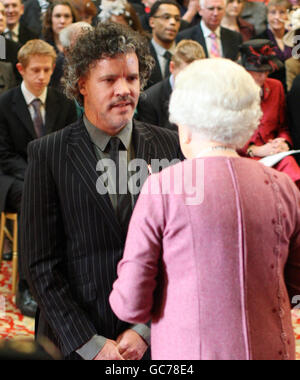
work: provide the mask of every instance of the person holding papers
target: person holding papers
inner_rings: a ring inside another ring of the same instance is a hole
[[[292,140],[287,126],[285,100],[284,90],[280,81],[274,79],[268,78],[269,74],[279,69],[282,64],[273,51],[273,42],[263,39],[258,39],[245,42],[240,47],[241,57],[241,63],[252,76],[261,89],[261,107],[263,114],[257,129],[251,138],[240,152],[245,155],[254,159],[259,160],[267,156],[289,151],[292,147]],[[288,155],[277,163],[274,168],[289,175],[300,189],[300,168],[292,155]]]

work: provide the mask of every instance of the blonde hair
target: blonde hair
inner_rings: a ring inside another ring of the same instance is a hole
[[[268,11],[269,11],[271,7],[275,7],[282,6],[286,8],[286,10],[291,9],[292,5],[291,4],[288,0],[270,0],[267,6]]]
[[[36,55],[48,56],[52,58],[53,60],[53,64],[55,63],[57,55],[56,54],[55,50],[51,45],[46,42],[42,40],[36,39],[28,41],[24,46],[22,46],[18,53],[18,59],[19,63],[21,63],[23,67],[27,67],[30,57]]]
[[[206,58],[206,56],[203,48],[198,42],[191,40],[181,40],[176,47],[175,51],[171,59],[174,63],[176,67],[180,66],[182,62],[189,64],[198,59],[202,59]]]

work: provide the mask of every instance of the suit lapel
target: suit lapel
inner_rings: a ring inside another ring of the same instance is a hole
[[[225,30],[222,26],[221,29],[221,33],[220,31],[221,36],[221,40],[223,55],[224,58],[230,58],[231,60],[232,54],[232,48],[231,50],[232,45],[232,42],[229,38],[228,40],[228,35],[226,32],[226,28]]]
[[[196,26],[195,25],[194,35],[192,39],[198,41],[202,46],[206,55],[206,57],[209,57],[207,48],[205,40],[202,29],[201,28],[200,24]]]
[[[156,146],[152,142],[153,135],[146,126],[142,123],[134,119],[133,124],[133,137],[132,135],[134,149],[135,153],[135,157],[138,159],[143,159],[149,166],[151,163],[151,159],[158,158],[157,154],[157,150]],[[137,201],[139,194],[134,195],[134,204]]]
[[[118,240],[122,239],[122,234],[120,225],[118,222],[114,211],[108,194],[100,195],[97,191],[96,185],[98,180],[101,180],[99,175],[96,170],[97,160],[90,138],[82,120],[75,124],[68,145],[68,156],[80,181],[85,187],[89,195],[93,200],[102,217],[105,218],[107,223],[110,227],[110,229],[115,235]]]
[[[18,117],[20,119],[21,123],[27,130],[34,139],[36,139],[37,138],[33,123],[26,103],[20,87],[20,86],[16,88],[13,99],[13,103],[12,107],[13,111]]]

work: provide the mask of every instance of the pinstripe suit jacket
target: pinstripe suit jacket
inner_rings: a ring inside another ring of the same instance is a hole
[[[25,180],[21,220],[21,255],[25,261],[28,281],[39,306],[38,336],[42,334],[56,344],[66,358],[80,358],[74,351],[87,342],[93,335],[98,334],[114,340],[129,325],[117,319],[110,307],[108,300],[116,274],[116,267],[123,254],[123,250],[126,238],[116,217],[108,195],[98,195],[96,188],[97,176],[96,167],[97,162],[90,139],[82,119],[63,130],[32,142],[28,148],[29,163]],[[164,159],[182,158],[176,133],[136,121],[133,123],[133,142],[136,158],[142,158],[148,161],[153,158]]]

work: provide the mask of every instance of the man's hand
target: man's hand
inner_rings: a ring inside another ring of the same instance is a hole
[[[117,344],[115,341],[108,339],[107,339],[106,343],[98,354],[94,359],[95,360],[124,360],[118,349]]]
[[[141,337],[138,333],[131,329],[129,329],[120,334],[116,341],[118,344],[118,348],[119,352],[125,360],[140,360],[143,356],[148,346],[147,344]]]

